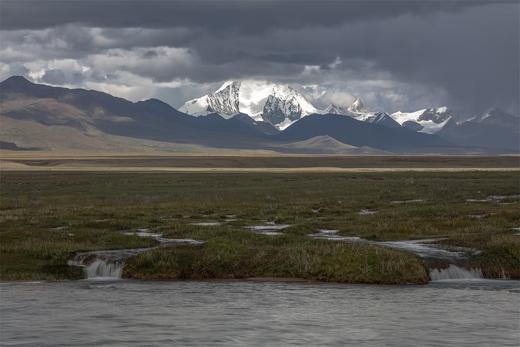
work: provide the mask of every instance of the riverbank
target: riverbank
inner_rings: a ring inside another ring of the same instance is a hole
[[[516,228],[520,227],[520,182],[515,172],[482,172],[436,173],[430,172],[315,174],[249,174],[97,173],[3,172],[0,202],[0,280],[55,280],[84,278],[83,268],[67,265],[77,252],[154,247],[160,245],[157,240],[137,235],[138,230],[146,229],[170,239],[191,239],[205,242],[200,245],[170,245],[129,257],[121,270],[124,277],[150,279],[226,279],[258,277],[291,278],[339,282],[374,283],[423,283],[427,282],[429,261],[405,250],[387,249],[381,245],[347,241],[358,238],[372,242],[426,239],[436,239],[435,244],[478,250],[454,263],[467,269],[478,268],[486,278],[520,278],[520,237]],[[335,231],[336,239],[322,239],[309,236],[319,234],[320,230]],[[438,268],[448,268],[450,261],[435,261]]]

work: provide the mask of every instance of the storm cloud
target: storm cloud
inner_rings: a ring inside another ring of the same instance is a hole
[[[289,83],[303,90],[319,107],[331,102],[347,103],[359,95],[371,109],[393,111],[447,105],[464,115],[482,112],[489,107],[500,107],[514,113],[519,113],[519,5],[517,1],[281,1],[80,1],[0,1],[0,75],[2,79],[14,74],[23,74],[35,81],[58,85],[99,89],[134,100],[157,96],[177,107],[187,99],[210,91],[227,79],[247,79]]]

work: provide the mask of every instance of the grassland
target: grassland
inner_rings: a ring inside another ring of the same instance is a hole
[[[516,172],[483,172],[437,173],[419,172],[288,174],[125,173],[75,172],[2,172],[0,203],[0,279],[5,280],[53,280],[81,278],[81,270],[66,265],[66,260],[76,251],[153,246],[153,240],[121,234],[122,229],[148,228],[161,232],[167,237],[207,240],[205,245],[163,248],[131,258],[123,272],[129,277],[155,279],[190,279],[268,277],[294,277],[319,280],[374,283],[423,283],[427,275],[421,260],[410,254],[369,245],[339,243],[311,239],[306,235],[320,229],[338,229],[342,235],[357,236],[372,240],[395,240],[443,237],[445,243],[480,249],[483,253],[468,260],[468,264],[482,267],[486,275],[520,277],[520,239],[511,228],[520,227],[520,203],[518,198],[495,201],[466,202],[470,199],[483,200],[490,195],[511,195],[520,193],[520,180]],[[244,226],[262,224],[266,221],[291,224],[283,236],[255,235],[245,230]],[[197,226],[192,223],[210,221],[222,222],[216,226]],[[377,210],[374,215],[360,215],[359,211],[366,208]],[[416,199],[421,202],[397,204],[393,201]]]

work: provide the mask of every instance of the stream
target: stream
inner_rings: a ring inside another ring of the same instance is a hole
[[[121,279],[125,260],[130,257],[147,251],[166,246],[191,244],[196,245],[203,244],[203,241],[191,239],[174,239],[164,238],[161,234],[152,232],[148,229],[139,229],[136,231],[125,231],[124,234],[129,235],[135,235],[141,237],[148,237],[157,241],[159,245],[154,247],[130,249],[107,250],[84,252],[79,252],[75,254],[73,258],[68,261],[68,265],[83,267],[86,279],[98,279],[102,280],[109,279]]]
[[[482,270],[478,269],[467,269],[456,265],[457,262],[472,254],[477,254],[478,251],[468,248],[444,246],[434,243],[442,239],[405,240],[401,241],[371,241],[357,237],[338,235],[338,230],[319,229],[316,233],[308,235],[313,238],[344,242],[356,242],[367,243],[389,248],[405,251],[415,254],[425,260],[440,260],[447,265],[441,268],[433,267],[429,269],[429,274],[432,281],[464,279],[476,279],[483,278]],[[123,234],[154,238],[160,245],[156,247],[135,249],[108,250],[77,253],[68,263],[70,265],[83,267],[86,279],[117,279],[121,278],[123,266],[126,259],[137,254],[159,247],[182,244],[202,244],[203,241],[191,239],[172,239],[164,238],[160,233],[155,233],[148,229],[139,229],[135,231],[127,231]],[[268,236],[274,236],[282,234],[284,230],[291,225],[269,223],[271,224],[245,227],[249,230]]]
[[[372,241],[353,236],[346,236],[338,235],[339,230],[330,230],[322,229],[317,232],[309,235],[310,237],[335,241],[365,243],[412,253],[423,259],[428,264],[432,259],[437,263],[441,262],[448,265],[442,268],[436,267],[428,268],[431,281],[465,279],[475,279],[484,278],[481,269],[466,269],[455,264],[471,255],[475,255],[480,252],[473,249],[461,247],[449,247],[435,243],[443,239],[427,239],[413,240],[391,241]]]

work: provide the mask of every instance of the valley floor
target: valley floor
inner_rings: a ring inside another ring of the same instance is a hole
[[[83,278],[82,268],[66,265],[76,252],[96,250],[152,247],[158,245],[157,239],[142,237],[132,232],[141,229],[161,234],[165,238],[200,240],[202,244],[165,246],[130,257],[124,267],[122,276],[146,279],[226,279],[267,277],[362,283],[425,283],[429,279],[425,260],[405,251],[382,247],[375,243],[341,242],[308,237],[322,230],[337,230],[336,235],[346,239],[357,237],[370,241],[391,241],[433,238],[440,244],[478,250],[458,265],[468,268],[480,268],[486,277],[520,278],[520,178],[515,172],[448,172],[279,174],[196,173],[58,172],[5,172],[1,172],[0,218],[0,280],[54,280]],[[287,225],[277,232],[262,233],[273,226]]]
[[[405,171],[520,171],[520,156],[435,156],[431,155],[401,156],[386,155],[360,156],[352,155],[348,156],[332,155],[288,155],[257,153],[248,153],[242,154],[235,152],[224,153],[220,155],[166,155],[144,155],[140,154],[128,155],[120,155],[108,153],[88,153],[44,152],[30,151],[24,152],[2,151],[0,155],[0,169],[6,171],[130,171],[205,172],[340,172]]]

